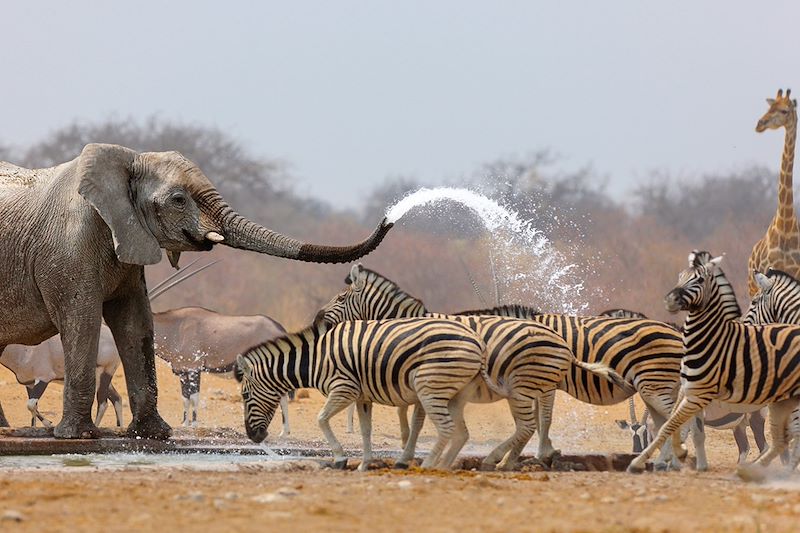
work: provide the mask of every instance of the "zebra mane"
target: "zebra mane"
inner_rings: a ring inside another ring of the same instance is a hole
[[[486,309],[470,310],[460,311],[453,314],[456,315],[463,316],[486,315],[494,315],[516,317],[529,317],[542,314],[540,310],[520,304],[507,304]]]
[[[728,311],[735,314],[735,320],[742,316],[742,312],[737,300],[734,289],[723,270],[717,265],[713,274],[719,289],[720,294],[723,307]]]
[[[320,320],[318,315],[311,324],[300,330],[293,332],[289,332],[283,331],[280,335],[260,343],[247,349],[242,352],[244,356],[256,350],[261,349],[270,344],[275,344],[282,341],[291,343],[291,339],[301,337],[308,339],[322,335],[334,326],[323,320]],[[235,367],[234,374],[236,376],[237,369]]]
[[[788,273],[782,270],[778,269],[768,268],[766,276],[770,278],[775,277],[788,279],[789,281],[800,284],[800,280]]]
[[[380,285],[386,296],[392,299],[400,299],[405,300],[410,299],[416,301],[424,308],[424,302],[418,298],[410,294],[401,288],[397,283],[385,276],[371,269],[362,266],[361,270],[367,274],[367,283],[375,285]],[[349,284],[353,282],[348,275],[345,281]]]

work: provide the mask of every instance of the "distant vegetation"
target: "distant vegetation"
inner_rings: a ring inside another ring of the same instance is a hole
[[[751,247],[763,234],[776,208],[776,169],[750,168],[731,174],[714,174],[681,181],[659,172],[645,178],[623,203],[607,194],[604,180],[589,168],[571,174],[558,171],[558,160],[543,150],[528,156],[491,161],[451,185],[473,187],[515,210],[547,234],[561,251],[582,266],[587,283],[586,295],[594,312],[609,307],[628,307],[665,320],[662,297],[672,287],[690,249],[699,248],[727,254],[723,266],[734,283],[742,306],[746,304],[746,266]],[[87,142],[114,142],[139,150],[178,150],[197,163],[238,212],[279,231],[303,239],[325,243],[347,243],[367,235],[382,216],[386,206],[421,184],[412,176],[389,177],[363,197],[363,208],[356,213],[297,195],[291,188],[291,179],[283,162],[255,156],[223,132],[215,128],[150,119],[146,121],[112,120],[96,124],[72,124],[27,147],[10,148],[0,143],[0,158],[31,167],[49,166],[73,159]],[[455,206],[439,217],[413,217],[391,232],[382,246],[361,262],[392,278],[434,310],[448,311],[481,306],[469,280],[471,274],[485,297],[493,294],[485,236],[467,211]],[[193,304],[229,313],[261,313],[271,315],[290,329],[305,325],[317,309],[342,287],[349,266],[316,265],[293,262],[220,247],[202,259],[223,258],[223,262],[155,302],[156,310]],[[151,284],[171,272],[166,260],[146,271]],[[183,265],[197,255],[184,254]],[[539,301],[521,302],[538,307]]]

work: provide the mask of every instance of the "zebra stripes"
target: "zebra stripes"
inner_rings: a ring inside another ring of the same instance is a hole
[[[466,399],[482,381],[483,343],[469,328],[455,321],[434,319],[406,319],[408,320],[346,322],[330,328],[323,322],[318,322],[302,331],[272,340],[252,348],[237,358],[236,377],[241,383],[246,431],[249,437],[257,443],[263,440],[281,396],[291,390],[304,387],[317,388],[328,398],[318,417],[318,422],[333,451],[335,467],[345,467],[346,461],[343,449],[330,427],[330,419],[353,402],[358,403],[364,456],[360,469],[366,469],[371,459],[371,406],[373,402],[389,405],[420,404],[437,429],[438,438],[422,467],[449,467],[468,437],[463,419],[463,406]]]
[[[708,427],[718,430],[731,429],[739,452],[738,463],[745,462],[750,450],[750,446],[747,436],[746,429],[749,424],[760,453],[766,449],[766,440],[764,432],[766,409],[740,407],[734,410],[733,406],[714,401],[704,409],[702,417],[698,416],[684,428],[681,439],[685,441],[686,430],[691,430],[696,449],[704,439],[703,428]],[[632,396],[629,407],[631,415],[631,424],[618,420],[617,424],[623,429],[630,429],[632,433],[633,445],[631,450],[635,453],[640,453],[648,444],[652,437],[645,423],[638,424],[635,417],[635,409]],[[635,318],[648,319],[643,313],[623,308],[616,308],[601,312],[600,316],[610,316],[620,318]],[[681,327],[672,323],[667,323],[679,332]],[[645,420],[649,414],[646,408],[642,419]]]
[[[750,305],[743,318],[743,323],[758,325],[777,323],[800,325],[800,282],[788,273],[775,269],[768,269],[766,275],[759,272],[753,272],[753,278],[758,288],[758,292],[753,297]],[[794,445],[790,455],[789,465],[791,470],[795,469],[800,461],[800,408],[795,408],[789,426],[789,434],[794,440]]]
[[[739,310],[732,286],[718,265],[722,258],[712,258],[711,253],[694,251],[689,256],[689,267],[679,274],[677,286],[665,296],[665,304],[669,312],[688,311],[684,326],[685,355],[681,375],[684,380],[675,410],[654,440],[628,467],[631,472],[643,472],[646,459],[671,436],[674,449],[681,459],[687,453],[680,442],[678,428],[715,398],[728,403],[756,405],[769,404],[772,443],[769,449],[756,460],[759,465],[766,465],[786,448],[787,427],[792,410],[797,404],[800,393],[800,327],[788,325],[753,326],[739,322]]]
[[[522,306],[504,306],[491,309],[467,312],[462,315],[496,315],[533,321],[552,330],[566,342],[576,360],[608,367],[627,382],[634,385],[648,406],[657,428],[666,420],[672,410],[680,380],[680,363],[684,352],[680,335],[673,329],[658,321],[552,315],[542,314]],[[378,273],[355,264],[348,277],[350,286],[330,301],[320,312],[319,317],[332,322],[349,319],[368,318],[374,319],[396,317],[390,313],[401,311],[414,313],[418,316],[430,316],[421,301],[407,294],[394,283]],[[585,402],[603,405],[618,403],[631,396],[635,391],[614,385],[574,363],[559,384],[560,389]],[[539,453],[546,456],[555,452],[548,433],[555,391],[543,396],[539,406]],[[697,449],[698,468],[703,469],[707,464],[703,445]],[[669,454],[669,449],[663,449],[659,462],[664,462]]]

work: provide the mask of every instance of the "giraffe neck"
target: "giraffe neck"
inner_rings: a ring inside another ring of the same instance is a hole
[[[794,210],[793,195],[793,167],[797,129],[797,118],[796,113],[793,119],[785,125],[786,132],[778,189],[778,207],[773,226],[781,236],[796,235],[800,232]]]

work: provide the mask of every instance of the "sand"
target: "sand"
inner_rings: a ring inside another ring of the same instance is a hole
[[[737,451],[730,431],[708,431],[709,472],[698,473],[686,468],[679,472],[634,475],[612,472],[562,472],[494,473],[463,471],[453,473],[379,470],[362,473],[321,468],[318,462],[249,462],[224,469],[198,470],[189,466],[130,465],[116,471],[90,465],[49,470],[0,468],[0,531],[81,530],[147,531],[162,528],[197,531],[314,530],[391,531],[499,531],[518,530],[579,531],[795,531],[800,520],[800,475],[761,484],[747,484],[735,476]],[[551,436],[556,446],[566,452],[630,452],[630,436],[613,422],[628,417],[627,403],[606,407],[587,406],[559,393]],[[196,429],[175,428],[178,435],[201,434],[211,428],[242,432],[242,409],[235,380],[203,375],[200,427]],[[280,416],[270,426],[270,444],[327,448],[315,421],[324,399],[313,390],[309,396],[290,404],[291,435],[279,439]],[[466,417],[472,435],[466,453],[484,453],[511,433],[514,427],[504,403],[468,406]],[[5,369],[0,369],[0,400],[13,426],[29,424],[25,391]],[[167,421],[177,426],[183,416],[178,380],[159,362],[160,410]],[[399,450],[395,409],[387,407],[375,407],[374,447],[386,450]],[[59,420],[62,387],[53,384],[39,405],[46,417]],[[344,415],[332,426],[350,452],[360,451],[360,435],[346,433]],[[419,445],[423,450],[432,443],[433,431],[427,424]],[[125,387],[121,374],[113,381],[122,393]],[[113,425],[111,409],[103,425]],[[534,443],[525,452],[536,452]]]

